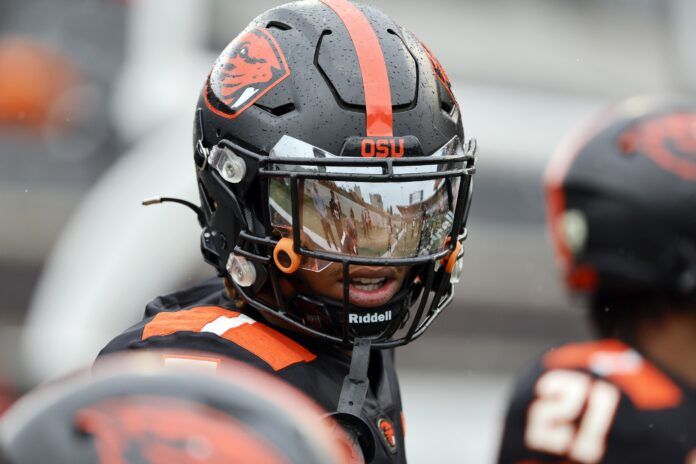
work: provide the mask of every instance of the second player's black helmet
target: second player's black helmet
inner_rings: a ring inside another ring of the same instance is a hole
[[[259,370],[233,360],[196,352],[162,352],[156,350],[132,352],[101,358],[96,366],[41,386],[21,398],[0,420],[0,464],[180,464],[189,463],[212,464],[345,464],[352,462],[350,441],[333,422],[324,420],[325,412],[303,394],[286,383]]]
[[[194,137],[196,168],[201,199],[202,247],[205,259],[232,282],[238,294],[263,315],[277,318],[298,331],[338,343],[349,344],[357,338],[371,338],[375,347],[397,346],[418,337],[452,299],[452,280],[456,282],[470,201],[476,144],[464,140],[460,111],[446,73],[427,47],[377,9],[343,0],[314,0],[287,4],[261,14],[222,52],[207,79],[198,104]],[[410,266],[410,273],[400,291],[386,303],[368,311],[349,303],[350,268],[356,266]],[[297,275],[298,269],[320,271],[331,263],[343,265],[343,299],[328,299],[310,291]]]
[[[567,282],[570,290],[622,299],[661,296],[682,300],[696,298],[696,103],[684,99],[633,98],[606,111],[591,124],[568,139],[549,166],[546,178],[549,220],[558,255],[566,271]]]

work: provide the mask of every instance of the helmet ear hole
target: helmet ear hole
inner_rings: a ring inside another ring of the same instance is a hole
[[[280,240],[274,249],[273,255],[275,264],[283,273],[290,274],[294,273],[299,269],[301,261],[301,256],[294,251],[294,243],[292,239],[286,237]]]
[[[440,103],[440,107],[442,111],[448,115],[452,115],[456,104],[453,98],[445,91],[440,90],[440,96],[441,94]],[[438,87],[442,90],[442,84],[438,83]]]

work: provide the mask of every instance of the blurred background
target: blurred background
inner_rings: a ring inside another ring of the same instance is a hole
[[[140,319],[146,300],[213,274],[199,257],[196,217],[181,207],[140,207],[141,199],[163,194],[196,200],[190,138],[193,112],[199,89],[217,54],[257,14],[281,2],[269,0],[0,0],[0,375],[7,400],[42,381],[89,362],[111,337]],[[408,426],[407,447],[411,463],[446,462],[488,463],[493,461],[512,377],[533,357],[551,345],[590,336],[581,310],[565,297],[557,275],[545,226],[541,178],[545,163],[566,132],[607,104],[638,93],[686,93],[696,91],[696,2],[689,0],[439,0],[374,0],[366,2],[381,8],[427,43],[447,69],[462,110],[467,135],[479,139],[480,155],[464,275],[453,304],[425,337],[397,353]]]

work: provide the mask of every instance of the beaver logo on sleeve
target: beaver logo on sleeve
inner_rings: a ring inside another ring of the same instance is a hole
[[[180,399],[146,396],[132,396],[108,399],[79,410],[75,416],[75,427],[86,435],[93,436],[99,464],[125,464],[134,462],[152,464],[188,463],[213,464],[223,464],[233,462],[258,462],[278,464],[287,462],[275,452],[273,447],[247,426],[221,411],[208,406]]]
[[[377,422],[377,426],[381,433],[383,442],[386,446],[390,453],[396,453],[398,448],[397,444],[396,435],[394,427],[392,423],[389,419],[385,418],[380,418]]]
[[[230,119],[238,116],[270,90],[290,75],[290,71],[285,58],[275,38],[266,29],[252,29],[234,39],[223,52],[218,59],[209,77],[206,94],[206,104],[209,109],[219,115]]]

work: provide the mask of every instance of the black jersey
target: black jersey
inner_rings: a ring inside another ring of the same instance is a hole
[[[566,345],[550,351],[519,380],[508,410],[498,463],[503,464],[571,463],[592,464],[696,464],[696,391],[686,388],[630,347],[615,338],[598,341]]]
[[[302,391],[328,411],[336,411],[343,381],[349,370],[350,355],[332,346],[302,339],[296,335],[270,326],[245,308],[239,309],[228,296],[221,279],[215,278],[186,290],[156,298],[147,305],[144,319],[114,339],[100,352],[99,356],[119,351],[134,349],[195,350],[248,363],[281,378]],[[370,387],[362,411],[362,417],[370,426],[375,437],[376,451],[373,463],[405,463],[403,416],[398,381],[394,367],[392,350],[374,350],[371,356],[369,373]]]

